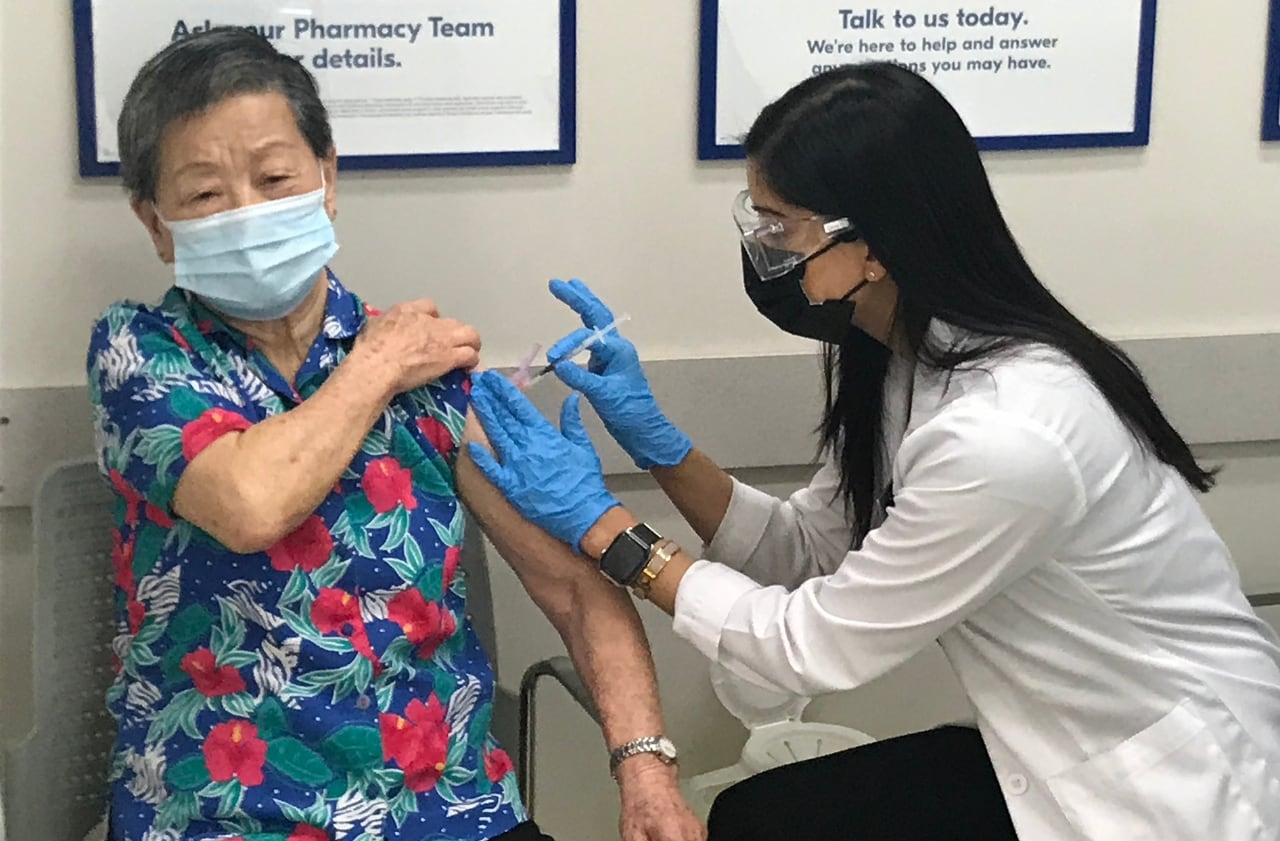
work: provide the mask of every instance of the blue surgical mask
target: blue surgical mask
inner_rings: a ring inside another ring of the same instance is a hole
[[[332,224],[325,207],[325,187],[312,192],[226,211],[198,219],[164,222],[173,236],[175,283],[229,317],[252,321],[267,321],[284,317],[301,305],[316,283],[320,273],[338,249]]]

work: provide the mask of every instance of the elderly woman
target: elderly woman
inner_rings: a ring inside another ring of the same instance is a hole
[[[567,576],[566,548],[519,518],[456,450],[467,430],[469,373],[479,365],[480,337],[471,326],[439,316],[429,300],[400,304],[381,316],[350,293],[326,266],[335,253],[336,151],[316,83],[302,66],[247,30],[226,27],[171,44],[141,68],[118,120],[122,175],[135,213],[176,280],[157,307],[124,302],[110,307],[93,331],[87,360],[101,466],[118,495],[114,561],[118,610],[117,677],[108,699],[120,729],[113,762],[109,824],[113,841],[250,838],[273,841],[541,838],[521,805],[509,758],[489,733],[494,673],[466,617],[465,587],[457,566],[464,535],[460,492],[565,640],[600,705],[608,745],[635,754],[615,768],[622,788],[622,835],[630,841],[685,841],[703,833],[678,796],[672,764],[631,744],[663,733],[651,663],[635,613],[595,572]]]

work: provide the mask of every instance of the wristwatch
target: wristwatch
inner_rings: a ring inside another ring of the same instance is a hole
[[[611,776],[616,779],[619,765],[628,758],[643,754],[649,754],[656,755],[664,764],[673,765],[678,762],[678,752],[673,742],[665,736],[651,736],[633,740],[611,751],[609,767]]]
[[[601,571],[619,586],[630,587],[635,585],[649,561],[654,547],[664,539],[646,524],[638,524],[621,533],[603,553],[600,560]]]

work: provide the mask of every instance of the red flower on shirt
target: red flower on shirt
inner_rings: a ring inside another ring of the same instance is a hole
[[[131,597],[127,603],[127,610],[129,630],[132,635],[138,634],[146,617],[146,611],[144,606],[135,597]]]
[[[389,512],[395,509],[397,505],[402,505],[407,509],[414,509],[418,503],[413,495],[411,472],[402,466],[396,458],[388,456],[371,461],[364,472],[361,482],[362,487],[374,510],[380,514]]]
[[[377,317],[382,315],[382,311],[373,307],[366,303],[363,304],[363,309],[366,315],[370,317]]]
[[[135,505],[142,501],[142,497],[128,482],[120,471],[112,469],[108,475],[113,488],[124,497],[125,501],[131,506]]]
[[[465,395],[469,397],[472,391],[472,381],[469,377],[465,377],[461,384],[461,388]]]
[[[404,772],[405,786],[416,793],[427,792],[434,788],[445,771],[449,745],[449,729],[444,720],[445,712],[437,696],[433,692],[425,704],[418,698],[409,703],[404,717],[393,714],[381,714],[380,721],[385,760],[396,762]]]
[[[446,457],[452,453],[456,448],[453,436],[448,427],[434,417],[427,417],[417,419],[417,426],[424,436],[431,444],[437,453]]]
[[[132,526],[138,523],[138,507],[144,498],[132,487],[119,471],[114,469],[109,471],[109,479],[116,492],[121,495],[125,503],[125,512],[126,524]]]
[[[115,578],[115,584],[124,591],[129,600],[136,598],[136,582],[133,567],[134,544],[132,539],[124,540],[121,531],[117,529],[112,531],[112,537],[113,545],[111,557]]]
[[[213,408],[207,410],[184,426],[181,433],[182,452],[185,459],[190,461],[224,434],[249,429],[253,425],[241,415],[219,408]]]
[[[276,571],[287,572],[299,568],[308,573],[315,571],[324,565],[329,559],[333,551],[334,545],[333,537],[323,519],[317,515],[311,515],[299,527],[279,541],[276,545],[267,550],[271,565]]]
[[[204,741],[202,749],[211,780],[215,782],[227,782],[235,777],[243,786],[250,787],[262,784],[264,777],[262,769],[266,759],[267,743],[257,736],[257,728],[249,721],[237,719],[214,726]]]
[[[400,626],[408,640],[418,647],[418,657],[427,661],[433,656],[440,644],[452,636],[456,629],[456,621],[450,611],[435,602],[427,602],[419,590],[412,588],[398,593],[388,604],[388,618]]]
[[[175,523],[172,518],[163,510],[147,501],[145,508],[145,513],[148,520],[157,525],[165,529],[172,529]]]
[[[486,775],[491,783],[497,783],[513,770],[513,763],[506,751],[499,748],[485,753],[483,759]]]
[[[443,565],[443,589],[448,590],[453,580],[460,562],[462,550],[458,547],[449,547],[445,553]]]
[[[173,339],[177,345],[186,351],[191,351],[191,346],[176,326],[170,326],[170,332]]]
[[[197,691],[207,697],[217,697],[239,693],[246,690],[245,682],[237,669],[231,666],[217,666],[214,655],[208,648],[201,648],[181,658],[180,669],[191,677]]]
[[[337,633],[350,641],[357,652],[374,663],[375,672],[379,671],[379,663],[374,654],[363,620],[359,600],[351,594],[337,588],[325,588],[320,590],[311,608],[311,618],[318,630],[324,634]]]
[[[322,829],[312,826],[304,824],[297,824],[292,832],[288,837],[287,841],[331,841],[330,836]]]

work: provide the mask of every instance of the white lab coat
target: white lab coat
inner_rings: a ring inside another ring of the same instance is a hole
[[[676,604],[675,631],[736,675],[760,686],[806,696],[846,690],[871,681],[937,640],[971,701],[1020,838],[1031,841],[1276,841],[1280,836],[1280,638],[1249,607],[1228,552],[1180,475],[1143,451],[1081,370],[1051,350],[1036,348],[986,364],[986,372],[956,372],[949,381],[894,363],[886,389],[888,448],[893,457],[894,504],[858,551],[850,552],[851,530],[841,502],[835,501],[836,470],[824,465],[809,487],[784,502],[739,483],[715,540],[681,583]]]

